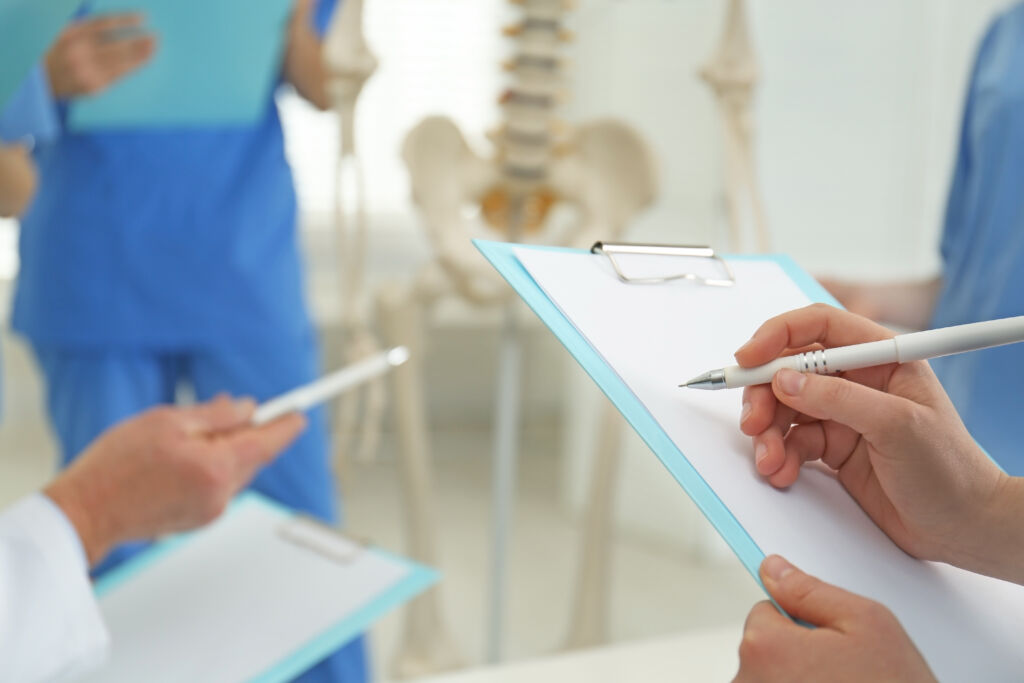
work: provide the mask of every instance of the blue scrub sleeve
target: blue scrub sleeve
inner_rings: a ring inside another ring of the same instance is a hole
[[[971,177],[971,168],[975,160],[971,153],[971,134],[975,111],[973,93],[976,89],[979,73],[988,62],[1000,27],[1000,22],[995,21],[988,28],[978,48],[967,89],[958,144],[958,150],[954,166],[952,180],[948,196],[940,248],[943,262],[948,264],[953,254],[960,246],[961,240],[969,238],[966,215],[969,210],[967,205],[968,189]]]
[[[52,140],[60,132],[56,109],[43,68],[38,64],[29,74],[0,113],[0,142],[18,142],[34,139],[38,141]]]
[[[947,203],[940,248],[944,264],[955,259],[955,254],[965,248],[965,241],[971,239],[971,215],[980,209],[971,184],[977,182],[976,175],[985,169],[978,167],[991,161],[981,157],[984,150],[977,150],[977,129],[989,123],[995,114],[990,107],[979,107],[978,95],[989,90],[996,92],[1007,89],[1007,82],[999,79],[1009,65],[1019,61],[1019,55],[1015,54],[1019,38],[1021,13],[1024,9],[1024,3],[1020,3],[991,23],[979,44],[967,88],[956,157]]]

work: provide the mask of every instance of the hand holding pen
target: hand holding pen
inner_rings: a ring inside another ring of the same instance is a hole
[[[686,382],[682,387],[710,390],[735,388],[769,383],[779,370],[790,369],[803,373],[830,374],[888,364],[924,360],[1020,342],[1024,341],[1024,316],[966,324],[899,335],[876,341],[865,342],[827,349],[808,349],[778,358],[766,364],[750,368],[734,366],[709,371]]]
[[[802,464],[819,459],[834,472],[843,486],[880,528],[904,550],[915,557],[945,562],[976,572],[1024,583],[1024,556],[1008,562],[1006,547],[1021,548],[1013,552],[1024,555],[1024,523],[1006,526],[1006,509],[1017,509],[1024,520],[1024,480],[1009,477],[996,466],[972,439],[927,362],[921,361],[876,366],[845,372],[843,377],[801,373],[788,369],[780,370],[769,385],[750,386],[744,390],[740,429],[752,438],[757,472],[781,489],[796,482]],[[889,330],[854,314],[819,304],[772,318],[735,355],[741,367],[752,368],[808,348],[831,348],[894,338]]]
[[[904,363],[893,362],[844,372],[842,377],[798,372],[787,367],[778,371],[769,383],[744,388],[741,428],[753,441],[757,471],[780,489],[795,483],[803,463],[821,459],[868,515],[900,548],[913,555],[1024,585],[1024,479],[1007,476],[973,441],[928,364],[921,360]],[[883,605],[807,575],[778,556],[768,556],[760,567],[762,582],[775,603],[764,601],[755,606],[746,620],[736,681],[791,680],[795,665],[812,677],[834,678],[837,665],[854,680],[936,680],[894,615]],[[769,319],[735,355],[741,369],[759,368],[783,356],[895,339],[889,330],[851,313],[819,304]],[[806,629],[778,613],[775,605],[816,628]]]

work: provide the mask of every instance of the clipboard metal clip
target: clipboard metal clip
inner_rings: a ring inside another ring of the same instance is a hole
[[[678,280],[690,280],[704,285],[720,287],[732,287],[735,283],[735,277],[728,263],[710,247],[604,242],[598,241],[591,248],[592,253],[607,256],[617,276],[622,282],[630,284],[656,284]],[[693,258],[702,258],[711,260],[721,273],[721,277],[711,277],[690,271],[682,271],[656,277],[637,277],[628,275],[623,269],[618,257],[630,255]]]
[[[341,564],[349,564],[357,559],[367,546],[366,542],[350,538],[334,528],[313,517],[303,514],[296,514],[283,522],[278,529],[280,536],[289,542],[312,551]]]

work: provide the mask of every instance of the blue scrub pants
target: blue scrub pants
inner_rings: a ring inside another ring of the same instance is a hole
[[[124,419],[159,404],[173,403],[179,383],[191,384],[198,400],[204,401],[222,392],[264,400],[315,378],[318,368],[316,345],[311,339],[298,344],[293,340],[267,338],[249,340],[230,349],[205,349],[176,352],[86,350],[36,346],[34,350],[46,379],[48,411],[60,443],[63,463],[67,464],[104,430]],[[328,435],[323,409],[312,412],[306,432],[279,458],[260,472],[250,487],[292,508],[333,523],[338,516],[333,479],[328,463]],[[368,679],[363,639],[358,638],[297,679],[304,682],[325,682],[362,683]],[[102,573],[139,551],[145,544],[118,548],[95,572]]]

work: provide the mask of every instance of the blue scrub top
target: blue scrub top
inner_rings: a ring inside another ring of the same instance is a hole
[[[36,148],[41,177],[40,191],[23,220],[20,244],[21,266],[14,303],[13,327],[40,347],[173,350],[228,344],[271,328],[302,337],[312,332],[305,307],[296,230],[297,205],[290,168],[285,158],[283,132],[273,96],[268,98],[261,120],[254,126],[212,129],[128,130],[63,134],[53,142]],[[318,30],[323,34],[336,1],[320,0],[315,17]]]
[[[39,142],[53,139],[58,131],[58,125],[56,111],[42,67],[36,66],[7,102],[0,113],[0,142]]]
[[[1007,11],[993,23],[981,44],[968,93],[954,176],[948,202],[942,246],[944,286],[931,324],[945,326],[1024,314],[1024,3]],[[1024,343],[934,360],[933,366],[973,436],[1011,474],[1024,476]]]

